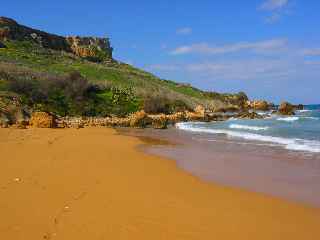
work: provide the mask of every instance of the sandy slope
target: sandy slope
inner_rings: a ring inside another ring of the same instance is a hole
[[[176,169],[174,162],[146,155],[136,150],[135,146],[142,142],[135,138],[116,135],[113,130],[101,128],[76,130],[60,130],[40,129],[18,130],[0,129],[0,239],[11,240],[64,239],[68,240],[123,239],[204,239],[287,240],[320,239],[320,210],[309,208],[259,195],[204,183],[189,175]]]

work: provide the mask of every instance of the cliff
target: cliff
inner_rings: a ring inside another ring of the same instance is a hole
[[[111,46],[108,38],[86,37],[73,36],[65,37],[47,33],[39,30],[34,29],[18,24],[15,20],[8,18],[4,17],[0,17],[0,47],[5,47],[5,42],[9,40],[24,41],[32,42],[44,48],[72,53],[79,57],[86,58],[93,61],[108,61],[112,60],[112,52],[113,50]]]

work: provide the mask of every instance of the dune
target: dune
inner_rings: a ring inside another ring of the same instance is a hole
[[[242,190],[206,183],[176,168],[174,161],[146,154],[136,148],[143,142],[137,138],[117,134],[115,130],[104,128],[86,128],[81,130],[71,129],[28,129],[24,130],[0,129],[0,239],[10,240],[63,239],[69,240],[120,239],[170,239],[269,240],[283,240],[320,239],[320,209],[310,207]]]

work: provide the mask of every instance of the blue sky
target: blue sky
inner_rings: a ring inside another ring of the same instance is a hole
[[[152,72],[160,77],[181,82],[188,82],[202,89],[229,92],[245,91],[252,98],[262,98],[277,102],[285,99],[297,103],[320,103],[320,40],[319,24],[320,20],[320,0],[249,0],[241,1],[227,0],[223,1],[213,0],[191,1],[175,0],[149,1],[145,0],[135,1],[130,0],[106,1],[93,0],[89,1],[59,0],[52,1],[20,0],[12,0],[1,3],[0,15],[11,17],[23,24],[62,35],[86,35],[107,36],[111,38],[115,58]]]

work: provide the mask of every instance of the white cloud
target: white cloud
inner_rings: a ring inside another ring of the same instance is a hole
[[[320,56],[320,48],[311,48],[309,49],[305,49],[301,51],[302,55],[309,56]]]
[[[288,13],[289,0],[267,0],[261,4],[258,9],[270,13],[270,15],[265,18],[265,22],[271,24],[272,24],[280,20],[283,14],[288,14],[289,12]]]
[[[229,61],[215,62],[209,62],[192,64],[186,65],[184,70],[194,74],[215,79],[221,79],[228,80],[232,79],[239,80],[253,80],[261,78],[281,78],[286,77],[292,73],[295,69],[292,65],[294,64],[289,61],[285,60],[273,60],[256,59],[252,60]]]
[[[283,8],[288,5],[288,0],[268,0],[264,2],[263,2],[260,7],[261,10],[271,11],[278,10]]]
[[[187,35],[191,34],[193,30],[191,30],[193,29],[189,27],[185,27],[183,28],[177,29],[176,33],[180,35]]]
[[[173,55],[179,55],[192,53],[205,54],[213,55],[231,53],[246,50],[258,52],[265,52],[277,50],[285,48],[287,44],[287,39],[273,39],[269,40],[256,42],[242,42],[228,45],[218,46],[211,46],[206,43],[201,43],[183,46],[177,48],[170,52]]]
[[[161,64],[148,66],[147,69],[163,74],[175,73],[186,74],[190,77],[197,79],[228,80],[248,80],[250,81],[262,79],[270,79],[270,81],[288,78],[295,76],[299,68],[298,66],[304,65],[299,61],[289,59],[291,58],[275,59],[269,59],[257,58],[255,59],[227,60],[219,61],[215,61],[174,64]]]

